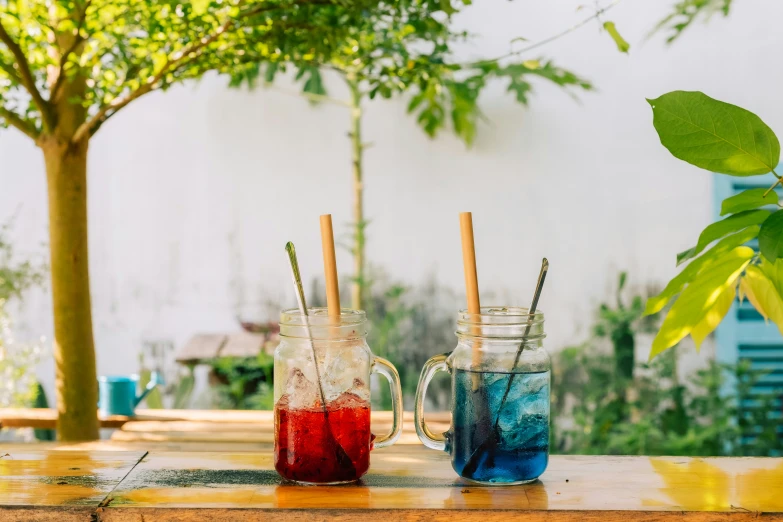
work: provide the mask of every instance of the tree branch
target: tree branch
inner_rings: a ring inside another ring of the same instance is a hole
[[[475,66],[500,61],[507,58],[521,55],[565,36],[575,31],[593,20],[598,18],[621,2],[623,0],[614,0],[604,7],[598,8],[593,14],[567,29],[560,32],[554,35],[515,51],[513,51],[495,58],[481,60],[463,65],[470,66]]]
[[[50,130],[54,125],[54,121],[51,113],[49,104],[43,98],[35,84],[35,80],[23,51],[17,43],[15,43],[0,21],[0,39],[8,48],[12,53],[16,59],[19,70],[20,78],[25,87],[33,99],[42,115],[42,121],[45,129]]]
[[[35,141],[37,141],[40,134],[32,124],[15,113],[9,110],[4,107],[0,106],[0,116],[13,126]]]
[[[775,183],[770,187],[768,189],[763,195],[763,197],[765,197],[772,191],[778,186],[776,185],[783,183],[783,178],[781,178],[781,176],[777,174],[773,168],[771,172],[775,175],[777,179]]]
[[[80,126],[71,140],[75,143],[86,137],[94,134],[100,126],[111,116],[137,98],[159,87],[158,83],[164,78],[166,74],[189,62],[194,58],[193,54],[197,53],[220,37],[236,20],[230,19],[217,28],[213,34],[189,45],[184,50],[174,53],[174,58],[167,61],[158,73],[151,78],[143,85],[122,97],[116,98],[110,103],[101,108],[95,115]]]
[[[21,85],[22,81],[17,72],[13,68],[12,66],[3,62],[0,62],[0,68],[8,74],[12,80]]]
[[[86,0],[84,7],[79,17],[73,42],[60,57],[60,61],[58,69],[58,75],[54,85],[51,90],[50,101],[56,100],[58,94],[65,80],[65,73],[64,68],[67,62],[68,58],[84,40],[80,33],[86,19],[87,11],[91,4],[92,0]]]

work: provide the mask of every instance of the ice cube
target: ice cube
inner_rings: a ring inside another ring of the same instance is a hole
[[[523,429],[533,416],[549,418],[549,373],[540,374],[519,374],[515,375],[507,397],[499,414],[498,425],[503,431],[511,433]]]
[[[356,376],[356,371],[352,364],[345,357],[338,353],[332,353],[327,356],[322,367],[322,377],[324,385],[324,392],[327,402],[335,400],[342,394],[352,389]]]
[[[548,423],[548,417],[543,415],[527,415],[522,417],[514,424],[513,428],[507,430],[501,425],[501,444],[508,449],[524,449],[545,447],[548,443],[549,434]]]
[[[516,378],[520,378],[525,393],[534,394],[544,391],[544,387],[549,385],[550,376],[548,372],[543,372],[539,373],[535,373],[521,374]]]
[[[353,393],[346,392],[342,394],[333,402],[329,406],[330,410],[351,409],[370,408],[369,401],[363,399],[359,396]]]
[[[308,379],[300,368],[292,368],[289,373],[284,389],[289,401],[289,407],[294,409],[316,407],[320,405],[320,395],[317,384]]]

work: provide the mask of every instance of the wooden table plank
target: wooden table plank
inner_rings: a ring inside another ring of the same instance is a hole
[[[128,452],[106,452],[84,451],[61,452],[51,451],[26,451],[6,450],[4,446],[0,446],[2,453],[0,459],[0,520],[88,520],[106,497],[132,469],[146,453],[142,451]]]
[[[669,520],[689,511],[689,520],[748,519],[763,511],[771,519],[783,520],[783,459],[600,457],[553,456],[549,467],[538,483],[514,487],[490,487],[467,484],[458,479],[451,468],[447,455],[418,446],[403,446],[373,451],[370,471],[359,486],[309,487],[283,484],[273,469],[271,453],[190,453],[150,452],[109,496],[101,513],[101,521],[142,520],[190,520],[197,515],[215,520],[260,520],[262,513],[280,520],[322,519],[328,516],[339,516],[343,520],[367,520],[380,510],[392,513],[392,520],[500,520],[519,510],[527,512],[526,520],[589,520],[587,513],[602,512],[602,520],[627,520],[631,511],[634,520]]]
[[[206,431],[208,423],[212,423],[213,429],[220,429],[221,425],[228,423],[245,423],[270,427],[274,424],[272,411],[248,410],[211,410],[137,409],[135,417],[117,416],[99,416],[102,428],[122,428],[126,431],[168,431],[163,423],[177,421],[188,421],[206,423],[201,425]],[[57,417],[57,410],[42,408],[19,408],[17,409],[0,409],[0,425],[6,428],[16,428],[29,427],[43,429],[56,429]],[[372,423],[379,434],[389,429],[391,421],[391,411],[372,411]],[[437,412],[427,414],[427,420],[433,430],[446,430],[450,420],[450,414]],[[403,428],[412,433],[413,412],[405,412]],[[132,424],[134,423],[159,421],[159,424]],[[130,436],[125,438],[121,440],[133,440]]]
[[[49,408],[14,408],[12,409],[0,409],[0,428],[25,428],[48,429],[56,429],[58,415],[57,410]],[[101,428],[118,428],[136,417],[118,416],[105,416],[99,415],[99,420]],[[165,410],[148,410],[151,411],[167,411]],[[138,410],[140,413],[146,410]]]

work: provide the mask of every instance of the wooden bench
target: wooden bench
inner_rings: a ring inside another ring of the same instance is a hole
[[[240,358],[255,357],[260,353],[272,354],[279,341],[279,335],[275,332],[260,333],[243,331],[229,334],[211,333],[197,334],[190,338],[177,353],[175,359],[179,364],[191,365],[202,364],[220,357],[236,357]]]

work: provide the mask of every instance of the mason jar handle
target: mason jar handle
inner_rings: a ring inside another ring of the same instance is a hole
[[[386,359],[379,357],[374,357],[372,368],[372,373],[377,373],[382,375],[388,380],[391,392],[393,421],[391,430],[388,434],[378,437],[374,442],[374,448],[380,448],[393,445],[400,437],[402,428],[403,406],[400,377],[395,367]]]
[[[447,361],[449,353],[434,356],[427,361],[424,366],[417,387],[415,399],[415,426],[417,434],[422,443],[428,448],[445,451],[446,447],[446,438],[445,433],[436,434],[430,431],[426,424],[424,417],[424,402],[428,385],[436,373],[440,371],[451,373],[451,369]]]

